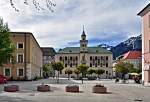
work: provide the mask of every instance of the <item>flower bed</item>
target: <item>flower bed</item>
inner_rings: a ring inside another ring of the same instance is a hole
[[[66,92],[79,92],[79,86],[75,85],[68,85],[70,86],[66,86]]]
[[[17,85],[7,85],[9,86],[4,86],[4,91],[9,92],[14,92],[19,91],[19,86]]]
[[[50,86],[48,85],[41,85],[37,86],[37,91],[43,92],[47,92],[50,91]]]
[[[107,93],[107,88],[102,85],[96,85],[94,86],[92,91],[94,92],[92,93]]]

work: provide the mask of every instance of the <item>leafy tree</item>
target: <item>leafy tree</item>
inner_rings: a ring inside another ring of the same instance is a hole
[[[86,64],[82,64],[78,66],[77,69],[81,72],[82,76],[82,85],[83,83],[83,77],[85,77],[87,73],[87,71],[89,67],[90,66],[84,65]]]
[[[98,76],[97,76],[100,80],[100,76],[104,73],[105,73],[105,70],[101,69],[96,69],[96,71],[95,71]]]
[[[138,68],[136,69],[138,69],[137,72],[138,73],[140,74],[142,71],[142,64],[139,64]]]
[[[117,73],[121,73],[122,75],[122,79],[125,79],[125,74],[126,74],[133,71],[134,70],[133,66],[134,65],[127,62],[120,62],[122,61],[118,62],[115,66],[116,70]]]
[[[53,75],[54,73],[53,69],[52,68],[51,64],[44,64],[43,67],[43,76],[46,78]]]
[[[68,68],[65,69],[65,74],[68,74],[68,81],[70,77],[70,73],[71,75],[73,73],[72,69]]]
[[[138,73],[138,69],[137,68],[133,68],[128,71],[131,73]]]
[[[96,73],[96,69],[94,68],[89,68],[87,71],[87,73],[91,75],[92,78],[92,74],[95,73]]]
[[[52,68],[58,72],[57,84],[58,82],[59,84],[59,78],[60,70],[61,72],[64,68],[63,63],[61,62],[53,62],[52,64]]]
[[[74,72],[77,76],[78,79],[79,77],[80,71],[76,68],[75,67]]]
[[[11,58],[13,58],[13,53],[15,49],[15,48],[14,44],[12,44],[10,39],[10,35],[9,31],[10,31],[8,27],[8,24],[3,22],[3,20],[4,19],[0,18],[0,65],[4,64],[10,61]]]

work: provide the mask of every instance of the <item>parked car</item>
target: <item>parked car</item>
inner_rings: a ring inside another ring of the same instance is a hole
[[[7,80],[5,76],[1,75],[0,76],[0,84],[6,84],[7,82]]]

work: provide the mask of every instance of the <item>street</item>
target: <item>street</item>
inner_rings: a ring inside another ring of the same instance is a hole
[[[134,84],[132,81],[127,84],[120,84],[122,83],[115,84],[113,80],[88,81],[84,81],[84,84],[79,84],[82,82],[79,80],[75,80],[77,81],[72,80],[70,81],[66,79],[60,79],[60,84],[56,84],[55,79],[54,81],[51,77],[50,79],[42,79],[37,81],[33,81],[21,82],[22,81],[14,82],[10,82],[7,84],[16,84],[20,86],[20,91],[18,92],[13,93],[5,92],[3,90],[3,86],[5,85],[0,85],[0,102],[141,102],[139,101],[145,102],[149,102],[150,96],[149,91],[150,93],[150,87],[145,87],[139,84]],[[97,84],[100,83],[107,87],[108,89],[108,93],[106,94],[100,94],[92,93],[92,87],[96,84]],[[65,86],[69,84],[76,84],[80,86],[80,93],[69,93],[65,92]],[[43,83],[43,82],[50,85],[52,91],[48,92],[37,92],[36,90],[36,86],[39,84]]]

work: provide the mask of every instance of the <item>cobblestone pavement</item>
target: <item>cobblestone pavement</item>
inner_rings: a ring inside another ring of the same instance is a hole
[[[54,80],[51,78],[49,79],[44,79],[36,81],[18,82],[10,82],[7,84],[16,84],[20,86],[20,89],[21,91],[13,93],[4,92],[3,90],[3,86],[5,85],[0,85],[0,102],[150,102],[150,87],[145,87],[139,84],[135,84],[131,81],[127,84],[122,84],[120,83],[116,84],[115,85],[114,80],[110,80],[90,81],[84,81],[84,84],[79,84],[82,82],[80,81],[70,81],[66,79],[62,79],[60,80],[60,84],[56,84],[56,80]],[[100,83],[105,85],[108,89],[109,94],[98,94],[92,93],[92,86],[93,86],[98,83]],[[78,84],[80,87],[81,92],[79,93],[69,93],[65,92],[65,86],[69,84]],[[43,83],[48,84],[52,87],[52,91],[50,92],[37,92],[36,90],[36,86],[39,84]]]

